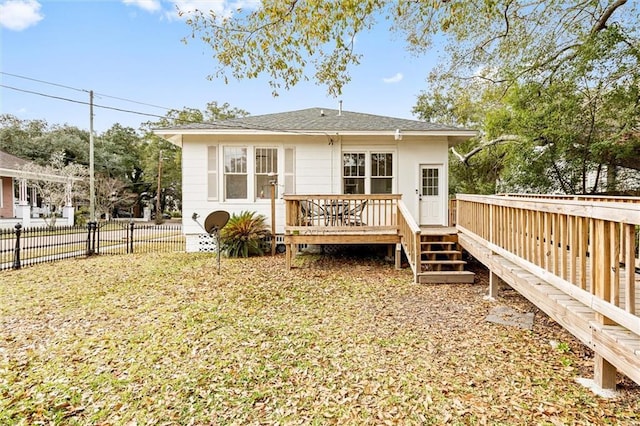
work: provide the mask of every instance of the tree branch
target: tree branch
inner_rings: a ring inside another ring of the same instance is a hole
[[[627,0],[618,0],[605,9],[603,14],[593,27],[591,31],[592,35],[606,28],[606,24],[608,20],[617,9],[627,3]]]
[[[451,152],[463,163],[468,166],[469,165],[468,160],[472,157],[486,148],[490,146],[496,145],[502,143],[512,141],[517,142],[521,142],[526,141],[524,137],[517,135],[504,135],[499,137],[492,140],[486,142],[473,149],[466,154],[462,155],[457,152],[454,147],[450,148]]]

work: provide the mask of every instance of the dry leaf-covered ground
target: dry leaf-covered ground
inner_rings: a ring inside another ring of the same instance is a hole
[[[311,256],[296,258],[299,268],[286,272],[283,256],[222,261],[222,274],[217,276],[215,258],[202,254],[164,254],[90,258],[34,267],[0,274],[0,424],[182,425],[233,424],[541,424],[640,424],[640,387],[621,377],[619,398],[604,400],[574,382],[576,377],[592,374],[591,356],[578,342],[538,311],[532,331],[485,323],[485,317],[493,305],[481,299],[486,290],[486,273],[479,271],[480,285],[415,285],[408,270],[395,271],[390,264],[358,258]],[[505,288],[498,302],[524,312],[535,309],[514,292]],[[560,342],[554,349],[548,341]]]

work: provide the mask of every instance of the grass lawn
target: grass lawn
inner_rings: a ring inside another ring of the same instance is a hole
[[[161,425],[254,424],[548,424],[640,424],[640,387],[620,377],[618,398],[604,400],[574,382],[576,377],[592,375],[591,353],[544,315],[537,311],[533,331],[487,323],[485,317],[494,304],[482,300],[486,285],[413,285],[409,269],[395,271],[391,265],[371,260],[311,256],[296,260],[300,267],[286,272],[283,256],[232,260],[223,258],[221,276],[214,257],[203,254],[147,254],[71,260],[0,274],[0,424]],[[512,290],[504,289],[498,302],[523,311],[536,310]],[[552,349],[550,339],[561,343]]]

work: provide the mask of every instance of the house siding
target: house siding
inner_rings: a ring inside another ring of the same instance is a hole
[[[251,158],[254,147],[277,147],[281,161],[286,147],[295,147],[295,194],[342,194],[342,153],[358,150],[394,152],[394,192],[403,194],[403,200],[413,215],[417,217],[419,209],[418,198],[416,194],[420,164],[442,164],[445,180],[447,173],[448,144],[446,138],[405,137],[400,142],[389,136],[318,136],[293,134],[289,135],[185,135],[183,139],[182,157],[183,177],[183,227],[187,240],[187,251],[201,251],[203,247],[211,246],[202,227],[207,214],[217,210],[225,210],[231,214],[246,210],[253,211],[270,218],[271,208],[270,199],[253,200],[256,190],[252,183],[253,169]],[[247,146],[248,150],[248,200],[224,200],[223,174],[223,150],[224,146]],[[210,146],[218,146],[218,200],[208,200],[208,150]],[[279,186],[279,197],[276,201],[276,233],[284,233],[285,204],[281,198],[284,188]],[[279,181],[283,183],[284,175],[283,162],[279,161]],[[446,210],[446,180],[443,204]],[[191,219],[194,212],[199,216],[197,220]]]
[[[0,177],[1,182],[0,193],[0,218],[14,218],[14,202],[13,179],[10,177]]]

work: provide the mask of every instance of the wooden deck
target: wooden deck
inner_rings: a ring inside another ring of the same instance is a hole
[[[457,197],[459,241],[463,248],[487,266],[491,270],[489,294],[495,296],[498,281],[502,280],[521,293],[595,352],[594,378],[603,389],[615,388],[617,370],[640,384],[640,275],[636,270],[638,263],[638,238],[640,226],[640,199],[627,198],[618,203],[615,198],[595,199],[578,199],[557,197],[495,196],[464,196]]]
[[[286,220],[284,241],[286,246],[287,268],[291,268],[291,260],[297,246],[303,244],[323,245],[328,244],[389,244],[391,254],[395,252],[396,266],[400,267],[402,249],[406,253],[416,282],[431,283],[472,282],[475,275],[464,270],[465,263],[461,258],[461,252],[457,243],[457,230],[452,227],[418,227],[398,195],[285,195],[286,207]]]

